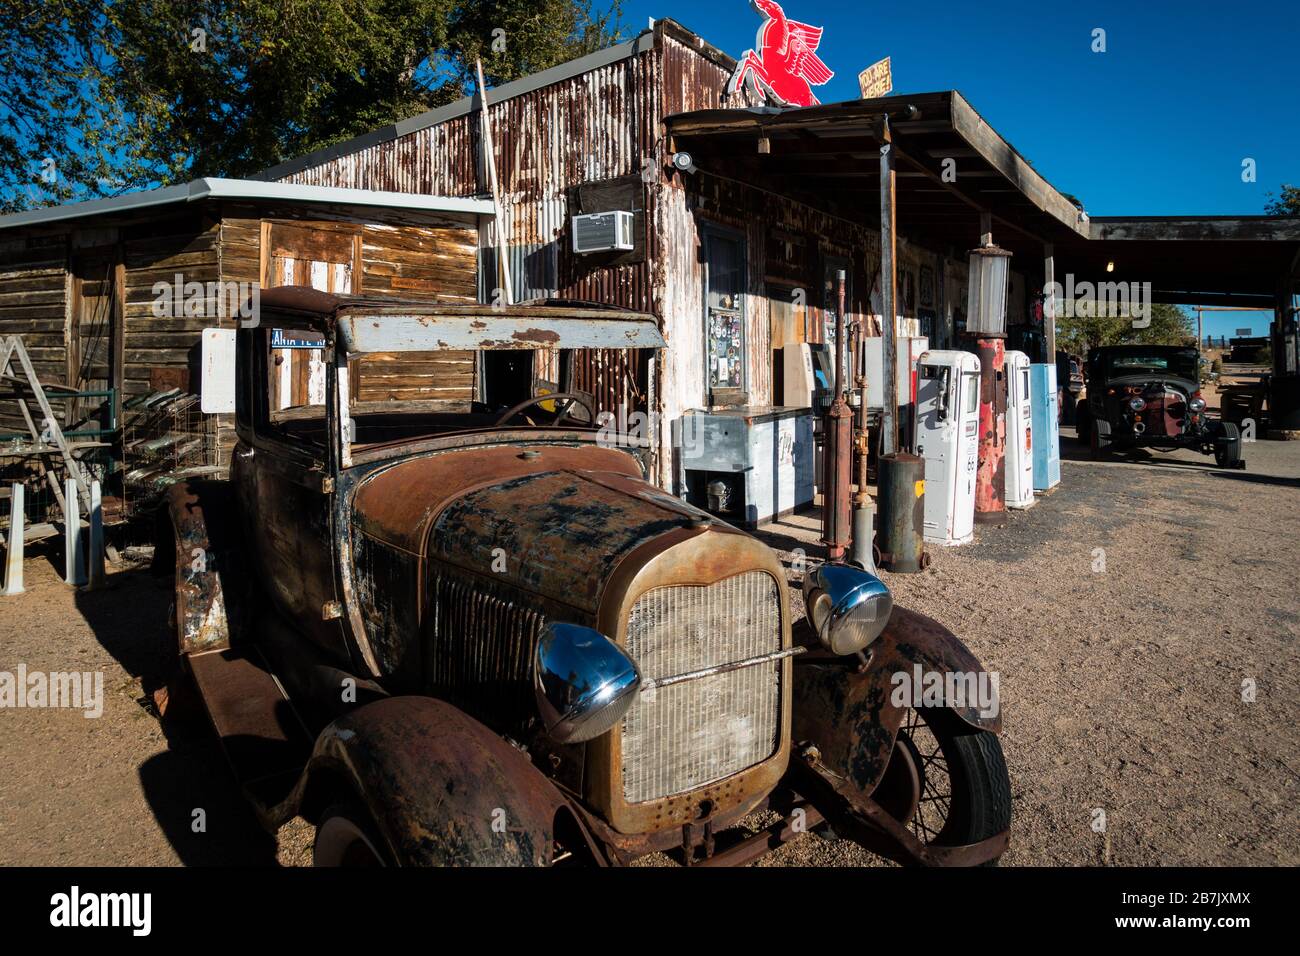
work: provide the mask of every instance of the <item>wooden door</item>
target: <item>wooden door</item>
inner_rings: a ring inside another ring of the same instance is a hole
[[[105,391],[121,384],[121,354],[116,342],[121,333],[121,319],[117,306],[118,253],[115,246],[77,251],[72,257],[71,304],[66,341],[66,384],[80,391]],[[65,429],[76,430],[87,415],[96,418],[88,427],[108,424],[107,416],[100,417],[97,411],[107,403],[103,396],[69,400],[66,411]]]

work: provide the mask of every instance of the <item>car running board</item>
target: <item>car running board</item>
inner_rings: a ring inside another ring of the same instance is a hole
[[[238,651],[227,648],[188,656],[188,662],[208,714],[240,786],[257,808],[273,807],[281,803],[294,788],[311,753],[312,740],[285,691],[256,649]]]

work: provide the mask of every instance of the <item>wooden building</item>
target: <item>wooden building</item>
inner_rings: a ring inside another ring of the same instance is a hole
[[[173,389],[198,392],[200,337],[206,328],[234,328],[253,289],[289,284],[309,285],[328,291],[423,297],[452,302],[476,302],[480,219],[491,215],[491,204],[480,200],[204,178],[184,185],[0,217],[0,337],[20,334],[41,382],[59,387],[51,397],[77,392],[108,392],[107,396],[52,402],[64,428],[101,430],[115,447],[99,457],[102,475],[112,474],[124,459],[120,426],[143,396]],[[368,357],[359,367],[358,399],[441,398],[469,401],[476,381],[472,354],[440,354],[421,361]],[[283,405],[312,401],[308,352],[285,352]],[[6,440],[28,434],[16,403],[0,397],[0,457]],[[225,430],[203,457],[218,465],[232,438]]]

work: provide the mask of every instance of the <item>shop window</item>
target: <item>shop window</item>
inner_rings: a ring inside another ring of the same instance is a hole
[[[709,228],[704,234],[705,286],[706,381],[711,405],[742,405],[747,401],[745,376],[744,259],[745,242],[739,235]]]

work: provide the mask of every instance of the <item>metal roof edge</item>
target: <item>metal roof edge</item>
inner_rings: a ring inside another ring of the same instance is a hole
[[[453,102],[380,129],[311,152],[260,171],[250,178],[256,180],[277,180],[331,160],[468,114],[480,108],[480,93],[476,91]],[[654,29],[650,27],[631,39],[490,89],[492,104],[496,104],[640,54],[654,48]]]
[[[1012,144],[975,109],[959,90],[950,90],[951,115],[950,120],[954,130],[982,155],[986,162],[1003,173],[1019,190],[1042,210],[1083,238],[1089,238],[1088,219],[1080,215],[1081,211],[1028,162]],[[980,147],[978,133],[982,126],[1010,152],[1011,168],[1005,168],[1006,164]],[[1041,192],[1041,200],[1032,193]]]
[[[201,178],[185,183],[112,197],[31,210],[0,217],[0,230],[131,211],[167,204],[211,199],[284,201],[294,203],[324,203],[395,208],[485,216],[495,215],[491,200],[462,197],[448,197],[334,187],[324,187],[241,179]]]

